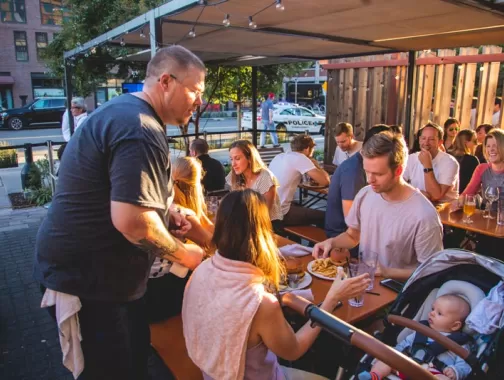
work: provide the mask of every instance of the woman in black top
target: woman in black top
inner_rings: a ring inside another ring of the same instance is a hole
[[[450,117],[445,121],[444,126],[443,146],[445,151],[449,153],[454,148],[454,144],[456,136],[460,129],[460,124],[458,120]]]
[[[449,152],[451,154],[456,158],[459,164],[459,193],[462,193],[470,181],[474,171],[479,164],[479,159],[473,155],[477,144],[476,132],[468,129],[459,131]]]

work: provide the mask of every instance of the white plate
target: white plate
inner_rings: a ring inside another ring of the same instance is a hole
[[[323,275],[312,270],[312,266],[315,260],[312,261],[307,264],[307,269],[309,273],[316,277],[327,280],[334,281],[335,277],[334,278],[326,276]]]
[[[305,276],[304,276],[302,281],[300,282],[296,288],[287,287],[284,289],[280,290],[281,293],[286,292],[298,290],[306,288],[311,284],[312,280],[312,276],[308,273],[305,272]]]

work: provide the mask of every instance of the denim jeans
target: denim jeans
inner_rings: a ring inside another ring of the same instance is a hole
[[[273,122],[269,123],[263,122],[263,129],[266,130],[270,131],[271,138],[273,143],[273,145],[278,145],[278,139],[274,123]],[[261,132],[260,139],[260,146],[265,146],[266,140],[266,132]]]

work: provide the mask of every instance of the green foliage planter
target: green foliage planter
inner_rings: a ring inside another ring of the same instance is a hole
[[[17,167],[18,165],[17,154],[15,149],[4,149],[0,150],[0,168],[6,168]],[[0,147],[10,146],[7,142],[1,141],[0,142]]]

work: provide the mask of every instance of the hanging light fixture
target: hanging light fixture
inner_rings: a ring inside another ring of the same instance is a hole
[[[252,29],[256,29],[257,27],[257,25],[253,20],[252,16],[250,16],[248,17],[249,23],[249,27]]]
[[[275,6],[278,11],[284,11],[285,9],[284,5],[282,4],[282,0],[276,0],[276,6]]]
[[[229,27],[231,23],[230,22],[230,14],[226,14],[226,15],[222,22],[225,27]]]
[[[195,29],[194,27],[189,31],[188,36],[192,38],[196,37]]]

